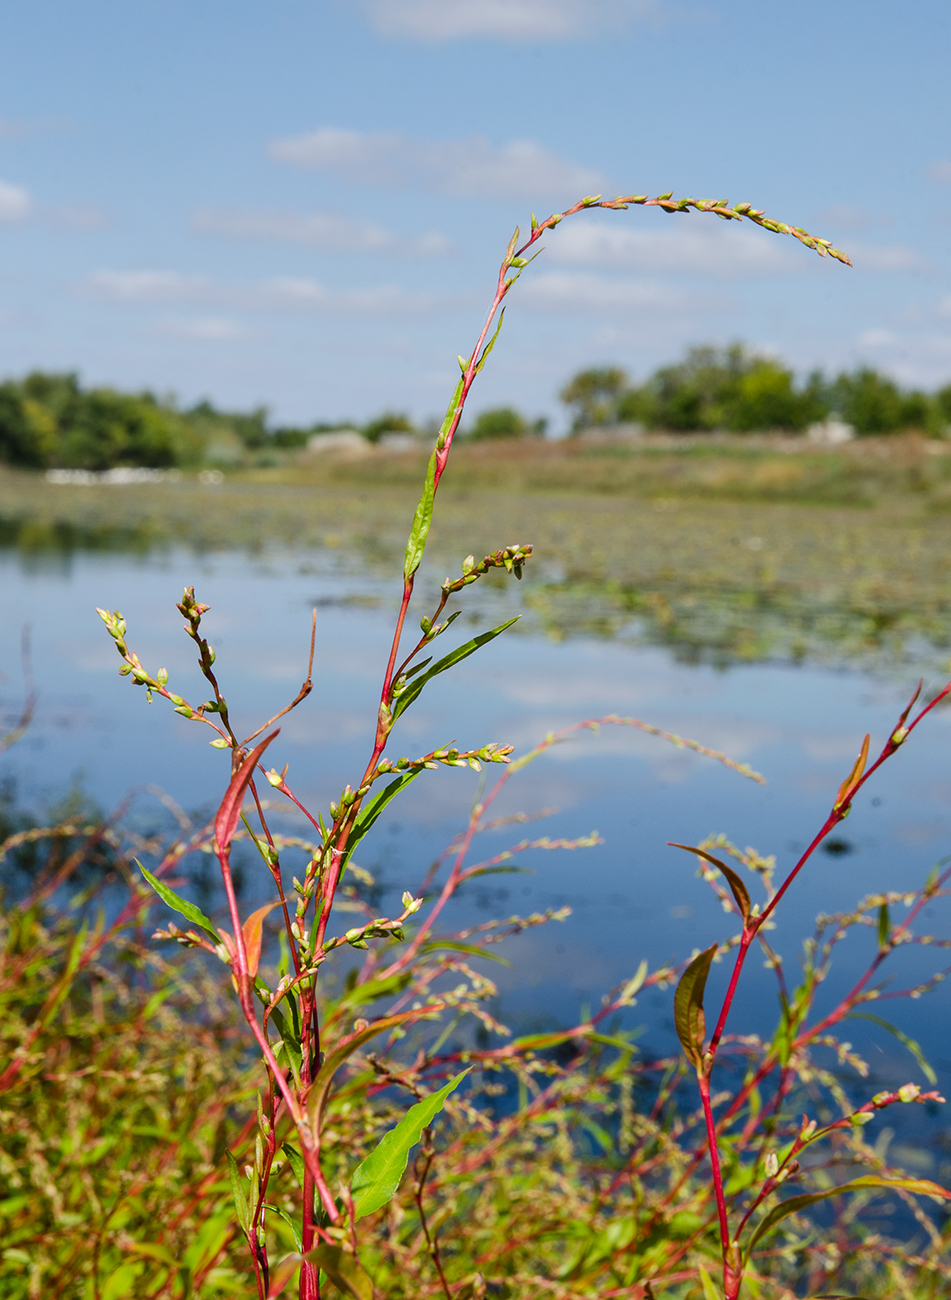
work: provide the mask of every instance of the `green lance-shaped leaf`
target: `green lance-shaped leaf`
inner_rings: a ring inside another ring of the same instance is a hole
[[[318,1266],[342,1293],[357,1300],[372,1300],[373,1292],[372,1283],[357,1259],[339,1246],[322,1242],[305,1255],[296,1252],[286,1256],[271,1270],[269,1288],[267,1294],[268,1300],[274,1300],[282,1294],[287,1284],[305,1261]]]
[[[859,1018],[867,1020],[883,1028],[893,1035],[912,1054],[929,1083],[933,1086],[937,1083],[937,1077],[932,1067],[925,1056],[918,1042],[906,1035],[890,1022],[884,1019],[867,1012],[853,1012],[847,1018],[852,1019]]]
[[[249,1205],[243,1189],[238,1165],[235,1158],[230,1149],[226,1149],[226,1155],[228,1163],[231,1187],[237,1214],[242,1230],[247,1234],[250,1223],[250,1216]]]
[[[504,307],[501,312],[494,332],[485,346],[483,352],[476,365],[475,374],[479,374],[483,368],[489,356],[493,350],[500,333],[504,319],[505,312]]]
[[[284,1143],[283,1148],[291,1168],[301,1188],[304,1186],[306,1168],[304,1160],[300,1152],[288,1143]]]
[[[211,920],[196,906],[178,895],[160,880],[154,876],[136,859],[137,864],[145,879],[164,902],[200,929],[217,945],[221,943],[221,936],[215,928]]]
[[[951,1192],[930,1180],[909,1178],[889,1179],[874,1175],[865,1175],[838,1186],[789,1198],[773,1208],[759,1224],[752,1235],[746,1248],[746,1258],[763,1237],[785,1218],[825,1199],[851,1192],[872,1188],[899,1189],[923,1195],[928,1195],[951,1201]]]
[[[703,1295],[703,1300],[722,1300],[721,1293],[714,1283],[709,1273],[703,1265],[699,1265],[699,1273]]]
[[[423,674],[414,678],[394,700],[392,708],[393,721],[400,716],[419,695],[429,681],[469,656],[496,637],[514,623],[521,616],[516,616],[501,625],[478,636],[458,647],[448,655],[438,661]]]
[[[404,563],[404,579],[408,582],[416,572],[422,559],[433,514],[435,490],[436,454],[434,450],[429,461],[423,491],[415,512],[407,544]],[[461,392],[461,380],[456,390],[455,402]]]
[[[401,773],[378,793],[365,802],[348,838],[346,854],[348,859],[356,847],[368,832],[387,806],[397,794],[419,775],[423,768],[414,768]]]
[[[878,926],[878,932],[879,946],[883,948],[887,947],[891,931],[889,907],[887,903],[883,903],[879,909]]]
[[[351,1054],[372,1038],[380,1033],[423,1019],[432,1017],[446,1008],[444,1003],[437,1002],[402,1012],[373,1021],[346,1037],[325,1059],[313,1083],[308,1099],[308,1111],[314,1131],[319,1133],[322,1127],[323,1115],[334,1075]]]
[[[751,902],[749,893],[744,882],[737,872],[722,861],[701,848],[689,846],[668,841],[669,846],[679,848],[699,856],[717,868],[726,878],[745,925],[751,911]]]
[[[384,1135],[377,1147],[358,1167],[354,1174],[351,1185],[355,1218],[359,1218],[380,1208],[392,1198],[396,1191],[407,1164],[411,1148],[420,1141],[422,1131],[442,1108],[448,1096],[470,1072],[466,1069],[437,1092],[412,1106],[400,1122]]]
[[[352,1297],[356,1300],[373,1300],[373,1288],[370,1279],[355,1256],[346,1251],[342,1247],[323,1242],[303,1256],[306,1261],[318,1265],[341,1292]]]
[[[703,1002],[705,988],[710,966],[719,945],[713,944],[695,958],[685,970],[678,984],[674,1001],[675,1026],[685,1054],[698,1071],[702,1070],[703,1050],[706,1027]]]

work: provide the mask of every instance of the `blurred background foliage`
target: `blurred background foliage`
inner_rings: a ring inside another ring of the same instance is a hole
[[[559,394],[568,411],[570,433],[648,430],[675,433],[803,433],[810,425],[832,418],[847,424],[860,436],[916,431],[930,437],[946,437],[951,424],[951,383],[931,393],[903,389],[892,379],[867,366],[829,378],[818,370],[800,381],[781,360],[757,354],[738,343],[722,348],[695,346],[678,363],[661,367],[638,386],[618,365],[587,369],[573,376]],[[0,462],[29,469],[61,468],[100,471],[116,467],[189,468],[200,466],[279,465],[292,459],[321,434],[351,429],[372,444],[386,444],[388,438],[430,437],[437,422],[417,428],[406,415],[389,410],[361,426],[345,420],[294,428],[272,425],[265,406],[248,412],[221,411],[208,400],[186,409],[151,392],[123,393],[107,387],[84,388],[76,374],[35,373],[0,384]],[[467,440],[492,441],[544,437],[548,423],[509,406],[482,410],[460,431]]]

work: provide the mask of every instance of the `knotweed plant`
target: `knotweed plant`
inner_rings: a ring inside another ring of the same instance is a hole
[[[877,1109],[929,1096],[912,1087],[877,1095],[842,1118],[820,1124],[809,1119],[789,1138],[785,1103],[805,1078],[809,1047],[829,1041],[835,1016],[807,1029],[817,968],[795,996],[782,989],[783,1023],[776,1041],[753,1052],[741,1086],[725,1100],[713,1093],[714,1068],[728,1044],[727,1021],[747,956],[815,848],[848,812],[855,793],[949,690],[930,700],[910,722],[907,709],[876,762],[865,770],[866,747],[819,834],[787,879],[756,908],[739,873],[702,846],[692,851],[727,880],[743,928],[738,940],[712,945],[683,969],[675,998],[676,1029],[699,1084],[701,1111],[675,1114],[684,1064],[635,1062],[632,1042],[609,1027],[643,986],[671,984],[677,971],[641,968],[592,1015],[572,1029],[492,1048],[484,1042],[502,1031],[485,1006],[495,987],[473,964],[500,938],[555,917],[540,914],[445,937],[436,926],[459,887],[529,848],[583,848],[594,840],[528,840],[473,866],[468,859],[476,836],[493,824],[488,809],[510,776],[556,741],[513,761],[513,747],[495,742],[442,746],[419,756],[391,756],[399,720],[432,681],[492,641],[515,620],[483,632],[436,659],[435,646],[460,614],[448,604],[493,570],[519,578],[533,551],[522,541],[464,561],[410,635],[408,620],[440,486],[470,390],[497,342],[507,295],[558,223],[586,210],[655,206],[670,214],[697,212],[791,236],[819,255],[849,264],[845,254],[799,228],[773,221],[749,205],[662,196],[586,197],[510,239],[483,328],[461,371],[434,447],[406,545],[401,597],[365,767],[324,810],[306,808],[290,771],[273,759],[281,719],[311,692],[313,653],[303,687],[285,709],[245,735],[236,727],[202,626],[208,607],[187,587],[179,607],[211,695],[195,704],[171,688],[166,670],[149,671],[129,644],[121,613],[99,610],[123,662],[120,672],[188,720],[213,729],[212,746],[230,753],[231,775],[208,838],[219,865],[231,926],[220,927],[168,884],[182,853],[141,872],[155,893],[188,922],[166,924],[156,935],[211,954],[225,964],[265,1076],[251,1148],[227,1155],[237,1221],[248,1244],[259,1300],[280,1295],[297,1274],[301,1300],[316,1300],[328,1284],[360,1300],[378,1296],[633,1296],[681,1295],[699,1282],[707,1299],[720,1294],[710,1275],[717,1241],[726,1299],[736,1300],[746,1271],[761,1296],[771,1273],[784,1292],[782,1259],[772,1268],[754,1249],[779,1224],[822,1197],[894,1184],[907,1192],[947,1195],[930,1181],[893,1179],[879,1170],[781,1202],[776,1195],[809,1145],[855,1131]],[[404,892],[399,914],[380,917],[365,909],[355,852],[392,800],[431,769],[504,767],[493,788],[477,800],[468,827],[417,890]],[[231,851],[238,838],[252,843],[273,886],[272,901],[243,917],[234,880]],[[734,974],[711,1038],[706,1039],[702,997],[711,962],[736,948]],[[913,917],[945,882],[931,881],[900,926],[881,902],[880,960],[909,938]],[[310,842],[281,835],[272,813],[276,799],[304,814],[312,829]],[[265,920],[276,911],[283,958],[272,979],[261,965]],[[325,963],[354,948],[366,958],[342,987],[328,984]],[[600,1161],[581,1151],[569,1130],[585,1114],[602,1148]],[[516,1078],[522,1103],[509,1115],[499,1101],[503,1076]],[[838,1009],[844,1016],[870,995],[872,971]],[[306,854],[302,874],[287,880],[290,850]],[[393,1124],[370,1150],[366,1141],[388,1111]],[[481,1028],[459,1047],[459,1027],[468,1016]],[[442,1111],[446,1149],[437,1155],[434,1125]],[[853,1136],[847,1154],[853,1162],[871,1159]],[[403,1178],[411,1150],[419,1144],[409,1192]],[[344,908],[364,910],[355,926],[338,920]],[[300,1185],[296,1204],[289,1198],[287,1173]],[[777,1077],[775,1097],[764,1106],[763,1089]],[[638,719],[600,719],[654,730]]]

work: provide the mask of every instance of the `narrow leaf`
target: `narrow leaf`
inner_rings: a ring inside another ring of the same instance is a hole
[[[259,964],[262,940],[263,921],[272,909],[280,904],[278,900],[257,910],[246,919],[242,926],[242,930],[247,956],[248,970],[252,979],[256,976]]]
[[[678,984],[674,1001],[675,1025],[684,1053],[699,1071],[702,1067],[703,1047],[706,1027],[703,1006],[704,991],[710,967],[718,946],[714,944],[695,958],[685,970]]]
[[[745,924],[750,914],[751,908],[750,895],[744,882],[737,872],[722,861],[701,848],[689,846],[668,841],[669,846],[679,848],[699,856],[717,868],[726,878],[743,920]]]
[[[499,318],[494,333],[486,344],[477,364],[475,371],[476,376],[482,370],[488,357],[494,348],[503,324],[505,309],[503,308],[499,315]]]
[[[723,1300],[720,1292],[713,1282],[708,1272],[704,1266],[700,1264],[699,1273],[703,1294],[703,1300]]]
[[[384,978],[368,980],[345,991],[338,1000],[334,1001],[325,1014],[325,1023],[329,1023],[339,1017],[344,1010],[356,1008],[386,997],[395,996],[404,990],[413,978],[412,971],[403,971]]]
[[[226,1149],[226,1155],[228,1163],[231,1187],[238,1219],[243,1231],[247,1234],[249,1229],[250,1221],[250,1215],[248,1203],[243,1190],[239,1169],[235,1158],[230,1149]]]
[[[455,951],[463,953],[475,958],[482,958],[499,963],[508,967],[512,965],[510,961],[499,954],[477,945],[472,945],[450,939],[437,938],[421,947],[419,951],[423,953],[445,951]]]
[[[345,1294],[351,1296],[356,1300],[373,1300],[373,1288],[370,1279],[354,1255],[347,1252],[340,1246],[332,1245],[323,1242],[304,1256],[306,1261],[317,1265],[324,1270],[330,1280]]]
[[[448,1096],[470,1072],[467,1068],[437,1092],[412,1106],[400,1122],[384,1135],[377,1147],[356,1169],[351,1184],[356,1219],[379,1209],[393,1197],[408,1163],[410,1149],[420,1141],[422,1131],[442,1108]]]
[[[203,912],[193,904],[179,896],[161,881],[154,876],[136,860],[138,866],[144,877],[153,889],[166,904],[202,930],[217,946],[221,941],[221,937],[211,921]]]
[[[443,1010],[444,1004],[434,1003],[429,1005],[379,1019],[345,1038],[323,1063],[312,1086],[308,1100],[308,1109],[312,1125],[316,1133],[320,1131],[323,1112],[334,1074],[353,1052],[379,1033],[425,1018]]]
[[[348,860],[357,845],[368,832],[389,803],[401,790],[418,776],[423,769],[415,768],[401,773],[378,793],[362,805],[361,811],[351,831],[347,844],[347,855]]]
[[[270,1212],[276,1214],[283,1219],[290,1229],[298,1252],[302,1251],[302,1240],[301,1229],[289,1215],[279,1207],[268,1202],[265,1208]]]
[[[879,909],[878,926],[879,947],[884,948],[887,946],[890,933],[890,921],[889,908],[887,903],[883,903]]]
[[[746,1251],[747,1257],[760,1239],[785,1218],[823,1200],[839,1195],[868,1188],[900,1189],[923,1195],[929,1195],[946,1200],[951,1199],[951,1193],[931,1180],[908,1178],[888,1179],[873,1175],[865,1175],[836,1187],[792,1197],[775,1206],[758,1225],[749,1242]]]
[[[293,1172],[302,1189],[304,1185],[305,1175],[305,1163],[301,1154],[292,1146],[288,1143],[283,1143],[283,1149]]]
[[[424,554],[428,533],[433,513],[435,489],[436,454],[434,450],[429,461],[423,491],[417,506],[407,543],[404,564],[404,579],[408,582],[416,572]],[[446,418],[447,423],[458,404],[462,386],[461,379],[456,390]]]
[[[413,679],[393,702],[392,715],[394,720],[400,716],[419,695],[427,683],[439,674],[445,671],[475,652],[513,624],[521,616],[516,616],[499,626],[483,633],[458,647],[448,655],[438,661],[425,673]]]
[[[853,1012],[847,1018],[861,1018],[876,1024],[885,1029],[904,1045],[913,1056],[926,1078],[933,1086],[937,1084],[937,1076],[924,1054],[919,1044],[901,1031],[893,1024],[868,1012]]]
[[[216,816],[215,833],[218,853],[227,853],[239,819],[245,791],[253,776],[255,768],[265,750],[280,732],[278,728],[267,737],[249,754],[233,777]]]
[[[292,1253],[283,1258],[277,1265],[270,1270],[270,1283],[267,1293],[267,1300],[276,1300],[294,1275],[300,1267],[303,1257],[298,1253]]]
[[[300,1040],[300,1033],[294,1030],[289,1020],[277,1006],[270,1012],[270,1022],[276,1025],[281,1041],[275,1048],[278,1060],[282,1051],[285,1053],[287,1061],[294,1073],[295,1081],[299,1082],[302,1063],[302,1052]]]
[[[837,809],[847,802],[854,790],[864,771],[868,755],[870,740],[870,735],[866,734],[862,747],[849,775],[840,787],[834,806]]]

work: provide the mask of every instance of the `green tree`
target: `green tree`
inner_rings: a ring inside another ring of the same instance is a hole
[[[642,387],[625,391],[616,405],[620,420],[639,420],[648,426],[682,432],[728,429],[739,432],[778,429],[796,431],[828,412],[822,376],[813,374],[801,390],[796,387],[793,372],[776,360],[759,356],[736,343],[724,348],[697,346],[690,349],[680,363],[658,369]]]
[[[406,415],[388,411],[363,426],[361,431],[368,441],[376,444],[385,433],[414,433],[414,426]]]
[[[851,373],[841,373],[834,382],[831,389],[832,402],[838,414],[861,435],[891,433],[901,428],[904,422],[902,395],[894,382],[868,367],[863,367]]]
[[[18,385],[8,381],[0,386],[0,459],[11,464],[39,468],[46,467],[50,462],[55,439],[55,422],[50,419],[44,422],[45,408],[34,403],[31,410]]]
[[[560,393],[560,398],[572,412],[572,430],[576,432],[587,427],[597,427],[616,423],[618,419],[618,402],[629,386],[628,376],[623,369],[616,367],[592,368],[578,373]]]
[[[517,410],[511,407],[500,407],[486,410],[479,414],[468,434],[468,438],[477,440],[521,438],[528,435],[531,430],[529,424]]]
[[[813,405],[804,394],[795,391],[793,373],[773,361],[764,359],[753,363],[739,381],[738,389],[731,402],[727,404],[726,419],[727,428],[743,432],[774,429],[799,430],[805,427],[813,413]]]

